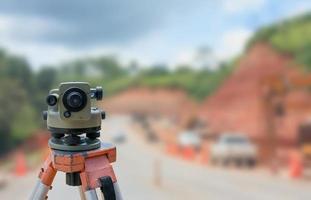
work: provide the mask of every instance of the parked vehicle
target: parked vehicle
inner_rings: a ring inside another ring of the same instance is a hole
[[[201,144],[201,140],[200,136],[196,132],[188,130],[180,133],[178,139],[179,145],[183,147],[190,146],[197,148],[199,148]]]
[[[214,145],[212,145],[211,150],[211,159],[212,163],[217,164],[227,165],[232,164],[232,163],[238,165],[236,166],[241,166],[243,165],[251,167],[255,166],[257,158],[257,149],[255,145],[245,136],[240,134],[236,134],[230,133],[232,134],[225,134],[221,135]]]

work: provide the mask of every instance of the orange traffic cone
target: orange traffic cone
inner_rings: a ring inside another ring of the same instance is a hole
[[[300,178],[302,176],[303,172],[303,165],[301,157],[299,154],[300,153],[294,153],[290,156],[289,165],[289,176],[292,178]]]
[[[27,171],[26,161],[24,152],[20,151],[16,153],[15,158],[15,167],[14,174],[17,176],[22,176],[26,175]]]
[[[183,158],[186,160],[194,160],[195,156],[195,152],[193,147],[191,146],[187,146],[183,148]]]

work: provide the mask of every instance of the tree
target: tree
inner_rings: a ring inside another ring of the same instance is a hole
[[[32,92],[33,90],[33,76],[32,71],[28,63],[24,58],[16,56],[8,55],[4,61],[4,65],[2,73],[3,76],[18,81],[22,87],[24,87],[27,91],[28,92]]]
[[[91,65],[95,67],[101,74],[104,79],[108,79],[112,80],[120,77],[126,74],[127,74],[125,69],[123,69],[116,59],[115,57],[109,56],[101,56],[103,57],[96,58],[91,60]]]
[[[0,154],[4,153],[4,151],[8,149],[13,143],[12,136],[12,122],[20,111],[21,108],[26,100],[26,92],[18,83],[18,82],[11,79],[1,79],[0,82],[0,93],[3,95],[0,95],[0,103],[1,107],[0,112],[0,125],[1,123],[0,130]],[[20,124],[21,127],[24,124]],[[28,116],[23,116],[26,117]]]
[[[192,70],[190,65],[180,65],[179,67],[178,65],[175,71],[177,74],[185,74],[192,73],[193,72],[193,68]]]
[[[198,67],[202,68],[206,68],[210,67],[211,63],[214,61],[212,57],[212,53],[211,49],[207,46],[201,46],[201,47],[197,49],[194,59],[194,61]]]
[[[25,102],[21,107],[19,113],[18,111],[12,123],[11,128],[11,134],[12,138],[15,142],[19,142],[26,138],[27,138],[32,135],[37,128],[38,128],[36,114],[34,110],[29,103]]]
[[[43,92],[46,92],[50,90],[55,82],[57,74],[57,72],[55,68],[51,67],[45,67],[41,69],[36,76],[36,84],[39,90]]]
[[[154,65],[150,68],[146,69],[142,71],[142,75],[153,76],[158,76],[165,75],[169,74],[169,71],[167,66],[166,65],[162,65],[158,64],[159,65]]]

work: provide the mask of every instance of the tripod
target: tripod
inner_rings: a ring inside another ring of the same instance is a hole
[[[105,200],[122,200],[120,191],[111,163],[116,161],[116,148],[111,144],[101,142],[100,147],[94,150],[76,151],[67,151],[51,149],[50,153],[44,163],[39,174],[39,178],[30,198],[30,200],[43,200],[47,199],[47,195],[52,186],[53,180],[58,170],[66,173],[66,185],[79,186],[80,196],[82,200],[98,200],[98,197],[96,193],[96,188],[100,188],[101,191]]]

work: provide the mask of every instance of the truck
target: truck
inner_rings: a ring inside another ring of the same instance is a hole
[[[215,144],[212,145],[211,150],[211,160],[213,164],[220,164],[226,166],[230,164],[234,164],[238,166],[245,166],[254,167],[256,163],[257,159],[257,147],[251,142],[247,136],[241,134],[235,133],[226,133],[221,135],[218,139]]]

